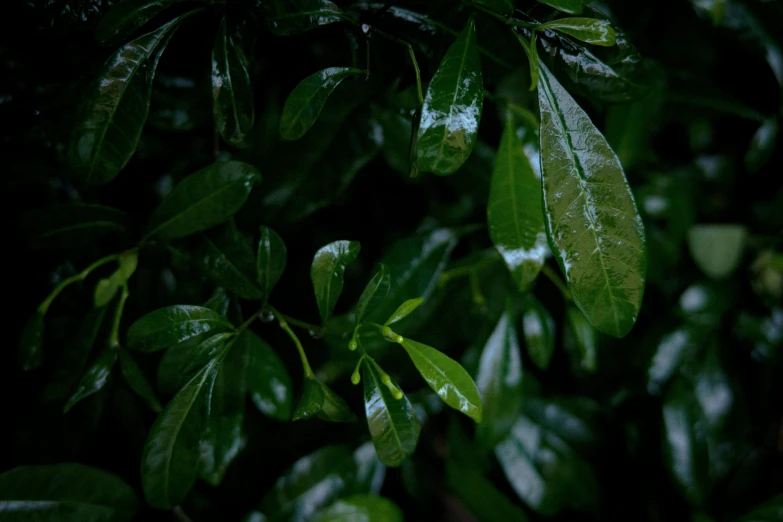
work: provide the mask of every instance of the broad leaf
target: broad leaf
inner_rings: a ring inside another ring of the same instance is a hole
[[[382,383],[380,374],[374,363],[365,358],[362,363],[362,372],[364,380],[364,396],[367,421],[374,447],[380,461],[387,466],[394,467],[399,466],[412,455],[416,448],[421,428],[420,422],[409,400],[404,394],[399,398],[395,398],[387,386]]]
[[[157,237],[161,239],[171,239],[183,237],[212,227],[226,221],[241,209],[255,183],[260,181],[260,174],[256,168],[248,164],[236,161],[217,163],[204,168],[184,178],[164,199],[153,214],[149,231],[145,237]]]
[[[590,1],[586,0],[536,0],[539,2],[550,6],[563,12],[571,14],[581,14],[584,7]]]
[[[293,420],[304,420],[316,416],[320,419],[335,422],[352,422],[356,420],[356,417],[344,401],[326,385],[315,379],[311,378],[305,378],[302,395],[294,411]]]
[[[603,137],[584,112],[542,63],[539,84],[539,100],[541,116],[541,159],[544,201],[548,237],[575,302],[595,328],[616,337],[624,337],[633,326],[639,311],[644,290],[646,269],[646,250],[643,225],[619,161]]]
[[[700,345],[700,338],[695,328],[681,327],[663,336],[658,342],[657,347],[647,369],[647,389],[649,393],[659,394],[663,386],[671,380],[686,362],[696,354]]]
[[[79,203],[72,203],[50,206],[35,210],[25,214],[20,218],[20,228],[24,235],[26,243],[32,248],[72,248],[81,246],[110,234],[122,234],[128,230],[128,217],[124,212],[111,207]]]
[[[543,370],[547,369],[553,355],[555,347],[555,323],[550,313],[531,293],[523,298],[522,309],[522,330],[528,353],[535,364]]]
[[[147,501],[151,506],[161,509],[171,509],[183,500],[196,480],[199,470],[200,442],[207,426],[212,390],[220,363],[220,355],[210,362],[189,381],[185,384],[164,409],[151,428],[145,445],[141,463],[141,472],[142,484]]]
[[[423,297],[412,299],[410,299],[402,303],[388,319],[383,325],[386,326],[396,323],[400,321],[415,311],[424,301]]]
[[[215,282],[245,299],[260,300],[265,296],[257,282],[256,271],[256,260],[250,243],[246,237],[232,227],[227,226],[215,234],[206,234],[202,236],[203,248],[199,260],[204,273],[214,280]]]
[[[123,0],[115,5],[101,20],[95,30],[95,35],[98,42],[103,45],[119,43],[147,22],[164,9],[183,0]]]
[[[216,127],[225,141],[233,146],[244,146],[248,135],[252,129],[255,121],[253,90],[250,75],[250,64],[239,39],[233,33],[227,21],[227,17],[224,17],[217,34],[212,53],[212,69],[211,73],[213,106],[213,113]]]
[[[390,286],[390,273],[386,265],[380,264],[375,274],[365,288],[357,303],[355,312],[357,324],[362,322],[364,318],[372,318],[374,313],[382,304],[389,292]]]
[[[596,332],[586,319],[584,315],[579,309],[570,306],[567,310],[567,316],[569,328],[567,331],[569,335],[564,342],[566,349],[571,352],[572,361],[576,367],[589,372],[595,372],[597,369],[598,360]]]
[[[476,384],[481,397],[483,422],[477,426],[477,439],[484,448],[491,448],[506,437],[517,418],[522,400],[522,387],[523,369],[514,316],[507,310],[501,317],[483,349],[479,364]]]
[[[131,251],[121,256],[118,260],[119,267],[110,277],[102,279],[97,283],[94,296],[94,307],[102,307],[108,305],[122,286],[126,284],[137,268],[138,258],[136,251]]]
[[[24,327],[20,336],[18,357],[19,363],[23,370],[28,371],[36,368],[43,364],[43,348],[45,328],[44,314],[36,311],[27,322]]]
[[[216,333],[227,330],[233,330],[233,325],[223,316],[208,308],[188,305],[174,305],[157,310],[147,314],[135,322],[129,329],[127,335],[128,347],[137,350],[150,352],[164,349],[202,334],[209,332]]]
[[[160,362],[157,374],[157,384],[162,393],[174,393],[220,353],[222,349],[234,336],[234,332],[213,334],[212,332],[206,335],[202,334],[167,349]]]
[[[19,522],[126,522],[132,519],[137,509],[137,500],[132,488],[116,476],[99,469],[75,463],[18,467],[0,474],[0,520]]]
[[[555,30],[565,33],[589,44],[611,47],[616,44],[616,33],[608,21],[589,18],[566,18],[547,22],[538,26],[537,30]]]
[[[369,493],[378,495],[383,485],[386,473],[386,466],[381,463],[371,442],[366,442],[357,448],[353,453],[354,460],[357,467],[355,490],[358,493]]]
[[[311,278],[322,323],[326,324],[332,313],[343,287],[344,281],[344,274],[346,266],[356,260],[360,250],[360,244],[355,241],[336,241],[323,247],[316,252],[311,267]]]
[[[362,70],[349,67],[331,67],[317,72],[302,80],[289,95],[284,106],[280,122],[280,135],[286,140],[296,140],[302,137],[314,124],[331,94],[343,80],[353,74],[363,74]]]
[[[287,250],[284,242],[276,232],[268,227],[262,226],[260,229],[260,239],[258,244],[256,261],[257,265],[257,281],[262,291],[265,300],[270,297],[272,290],[283,273],[287,262]]]
[[[525,145],[514,122],[511,118],[506,124],[493,169],[487,212],[490,238],[511,272],[513,280],[520,291],[527,291],[535,281],[545,261],[548,251],[541,197],[541,182],[538,178],[525,151]]]
[[[271,0],[262,4],[269,28],[277,35],[289,35],[304,32],[325,25],[347,19],[346,15],[333,3],[328,0]]]
[[[475,146],[482,109],[483,99],[483,80],[476,40],[475,23],[472,17],[466,25],[455,42],[448,50],[427,89],[421,113],[421,119],[417,134],[417,157],[416,162],[418,170],[443,175],[453,174],[465,161]]]
[[[249,362],[246,368],[246,375],[248,390],[254,404],[263,414],[279,420],[287,420],[291,419],[293,392],[291,379],[285,366],[273,349],[261,339],[247,329],[237,341],[238,345],[244,343],[249,351]]]
[[[83,399],[99,391],[105,386],[109,379],[113,368],[117,360],[118,354],[118,350],[111,348],[106,348],[97,358],[87,370],[77,385],[75,390],[65,405],[63,411],[67,413],[73,406]]]
[[[389,499],[373,495],[355,495],[339,500],[315,515],[312,522],[400,522],[404,520],[402,510]]]
[[[465,369],[458,363],[441,352],[431,347],[409,339],[404,339],[401,343],[411,358],[419,372],[428,384],[440,397],[447,405],[464,413],[478,423],[482,421],[482,403],[475,384]]]
[[[161,405],[156,396],[152,386],[141,369],[127,350],[120,348],[119,353],[119,359],[121,372],[126,381],[133,391],[137,393],[154,412],[159,413],[161,410]]]
[[[699,225],[690,229],[688,233],[688,245],[692,256],[698,267],[709,277],[715,279],[722,279],[732,274],[739,266],[744,249],[744,245],[747,232],[746,228],[740,225]]]

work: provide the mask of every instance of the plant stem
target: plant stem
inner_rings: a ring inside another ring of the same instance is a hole
[[[265,308],[272,312],[275,316],[284,319],[288,323],[294,326],[304,329],[308,330],[310,332],[314,332],[320,336],[322,333],[323,327],[302,321],[295,318],[289,316],[280,312],[275,308],[268,304],[267,304]]]
[[[116,349],[120,347],[119,330],[125,304],[129,296],[129,291],[127,282],[122,285],[122,288],[120,298],[114,315],[113,322],[108,344],[110,349]]]
[[[421,78],[420,69],[413,48],[410,43],[394,36],[374,28],[373,32],[389,40],[404,46],[407,48],[414,70],[416,78],[418,101],[419,105],[423,104],[424,99]]]
[[[571,301],[572,297],[565,284],[558,274],[547,265],[543,265],[542,269],[542,273],[560,290],[564,297],[567,301]]]
[[[453,278],[460,277],[469,276],[479,271],[485,267],[501,261],[500,257],[489,257],[480,260],[470,265],[455,268],[442,273],[439,279],[439,284],[444,284]]]
[[[268,307],[278,321],[280,326],[289,336],[295,344],[301,359],[305,378],[312,379],[316,379],[315,375],[311,368],[303,347],[300,341],[288,324],[284,316],[278,313],[273,308]]]

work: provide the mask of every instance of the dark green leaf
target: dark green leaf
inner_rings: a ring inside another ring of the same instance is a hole
[[[779,132],[779,124],[777,119],[767,119],[761,125],[754,134],[747,152],[745,156],[745,165],[749,172],[756,172],[762,168],[771,157],[774,152]]]
[[[374,446],[371,442],[366,442],[360,446],[354,451],[353,455],[357,468],[355,490],[358,493],[369,493],[378,495],[383,485],[386,473],[386,466],[383,465],[378,458]]]
[[[26,371],[32,370],[43,364],[43,348],[45,328],[44,314],[37,312],[26,322],[21,334],[19,344],[19,365]]]
[[[236,161],[214,164],[204,168],[184,178],[167,196],[161,203],[152,216],[150,230],[145,237],[156,236],[161,239],[171,239],[183,237],[212,227],[226,221],[241,209],[248,196],[253,185],[261,179],[258,170],[249,164]]]
[[[373,495],[354,495],[340,500],[317,513],[312,520],[318,522],[403,522],[403,513],[397,505],[385,498]]]
[[[225,227],[218,234],[202,235],[204,249],[200,259],[203,271],[217,283],[245,299],[260,300],[265,296],[257,283],[256,270],[256,260],[250,244],[246,237],[231,227]]]
[[[287,250],[284,242],[276,232],[268,227],[262,226],[260,229],[260,238],[257,251],[257,280],[260,286],[265,299],[268,299],[275,285],[283,273],[287,262]]]
[[[65,405],[63,411],[67,413],[74,405],[83,399],[99,391],[105,386],[108,381],[118,356],[117,350],[112,348],[106,348],[98,357],[88,369],[82,377],[75,390]]]
[[[102,18],[95,31],[96,38],[100,44],[117,44],[130,35],[164,9],[183,0],[123,0],[112,7],[110,11]]]
[[[246,369],[246,376],[252,401],[260,411],[266,415],[279,420],[287,420],[291,418],[293,394],[291,379],[287,370],[274,350],[261,339],[247,329],[238,339],[237,344],[245,343],[249,351],[249,363]]]
[[[748,513],[738,519],[738,522],[778,522],[783,515],[783,495],[778,495],[758,506],[757,506]]]
[[[698,267],[708,276],[714,279],[721,279],[729,276],[738,268],[742,257],[747,230],[743,225],[698,225],[690,229],[688,233],[688,245],[692,256]]]
[[[384,324],[386,326],[393,324],[403,319],[415,311],[424,301],[424,297],[419,297],[414,299],[410,299],[402,303],[392,315],[387,320]]]
[[[548,253],[548,249],[541,198],[541,184],[525,152],[524,143],[517,131],[517,127],[511,119],[506,124],[494,165],[487,211],[490,238],[506,263],[519,290],[527,291],[535,281]]]
[[[94,307],[100,307],[107,306],[122,286],[127,284],[127,282],[136,270],[138,263],[138,256],[136,251],[131,251],[122,255],[118,260],[119,267],[110,277],[99,280],[96,286],[94,297]]]
[[[365,288],[357,303],[355,312],[357,324],[362,322],[363,319],[373,317],[373,313],[380,307],[388,294],[390,287],[390,273],[387,266],[381,263],[378,268],[375,274]]]
[[[522,329],[528,353],[535,364],[543,370],[547,369],[553,355],[555,347],[555,323],[550,313],[531,293],[523,297],[522,312]]]
[[[357,258],[360,250],[360,244],[355,241],[336,241],[323,247],[316,252],[311,267],[311,278],[322,323],[326,324],[332,313],[343,287],[345,267]]]
[[[79,203],[71,203],[51,206],[32,211],[20,217],[20,228],[25,236],[25,240],[31,248],[60,247],[78,247],[112,233],[121,234],[128,229],[128,217],[124,212],[110,207]]]
[[[396,398],[386,385],[382,383],[380,371],[375,366],[375,362],[365,358],[362,363],[362,372],[364,380],[364,395],[366,416],[374,447],[380,461],[387,466],[394,467],[399,466],[412,455],[416,448],[421,428],[420,422],[408,398],[402,392],[400,398]],[[392,385],[397,386],[393,381]]]
[[[470,376],[461,365],[441,352],[431,347],[409,339],[404,339],[401,343],[408,353],[417,369],[427,383],[441,398],[447,405],[464,413],[479,424],[482,418],[482,405],[478,390]]]
[[[491,448],[506,437],[517,418],[522,400],[522,386],[523,370],[514,317],[508,310],[501,317],[483,349],[475,382],[481,396],[483,422],[477,426],[477,439],[484,448]]]
[[[476,467],[460,462],[453,458],[446,460],[446,473],[448,483],[458,496],[466,505],[471,512],[482,522],[527,522],[528,518],[524,511],[513,503],[495,487],[493,483],[483,476]]]
[[[475,23],[471,17],[455,42],[448,50],[427,89],[421,113],[421,120],[417,135],[417,166],[420,171],[444,175],[452,174],[465,162],[475,146],[482,109],[483,99],[483,80],[476,40]]]
[[[310,30],[328,24],[345,20],[346,16],[335,4],[328,0],[272,0],[263,3],[263,7],[269,27],[276,35],[290,35]]]
[[[185,384],[164,409],[151,428],[143,452],[141,466],[142,484],[147,501],[151,506],[161,509],[170,509],[183,500],[196,480],[199,470],[200,442],[207,426],[213,385],[217,375],[221,357],[219,355],[201,369],[192,379]]]
[[[497,12],[507,15],[511,15],[514,10],[514,4],[513,0],[478,0],[477,4],[482,4],[488,8]]]
[[[231,300],[224,288],[218,287],[215,290],[212,296],[204,303],[203,307],[211,309],[224,316],[228,315],[229,306]]]
[[[233,325],[223,316],[208,308],[186,305],[174,305],[157,310],[147,314],[138,320],[129,328],[127,336],[128,347],[134,349],[142,351],[154,351],[161,350],[192,338],[198,335],[210,332],[216,333],[227,330],[233,330]]]
[[[213,113],[216,127],[225,141],[234,146],[244,146],[248,135],[253,127],[255,118],[254,109],[253,89],[250,76],[250,64],[243,48],[228,26],[227,17],[224,17],[215,40],[212,56],[212,81]]]
[[[536,0],[539,2],[550,6],[563,12],[576,15],[581,14],[584,6],[589,2],[586,0]]]
[[[300,138],[312,127],[325,105],[330,95],[343,80],[353,74],[363,74],[362,70],[349,67],[331,67],[317,72],[302,80],[289,95],[286,101],[280,121],[280,135],[286,140],[296,140]]]
[[[595,372],[597,369],[598,360],[596,332],[579,309],[572,307],[568,307],[567,314],[569,328],[567,331],[571,337],[567,338],[565,342],[566,348],[571,352],[571,356],[575,366],[589,372]]]
[[[232,333],[220,333],[212,335],[205,335],[201,334],[184,342],[171,347],[166,350],[158,368],[157,379],[158,386],[163,393],[174,393],[212,360],[216,357],[226,343],[236,335]]]
[[[126,522],[131,520],[137,508],[137,501],[133,490],[124,482],[114,475],[96,468],[74,463],[41,466],[24,466],[15,468],[0,474],[0,520],[19,522]]]
[[[658,343],[655,353],[647,369],[647,391],[654,394],[660,393],[661,389],[681,368],[684,363],[695,354],[701,344],[695,329],[683,327],[663,336]]]
[[[547,22],[538,26],[537,30],[554,30],[562,32],[587,43],[603,46],[612,46],[616,44],[616,35],[614,30],[607,21],[588,18],[567,18]]]
[[[586,115],[542,63],[539,85],[539,99],[541,115],[541,158],[547,233],[574,300],[594,327],[600,331],[618,337],[626,335],[633,325],[640,309],[646,275],[646,250],[643,225],[619,161],[603,137]],[[589,148],[578,145],[586,142],[591,144]]]
[[[150,383],[142,371],[129,352],[120,347],[119,354],[120,368],[123,376],[129,385],[145,402],[154,412],[159,413],[161,410],[161,406]]]
[[[293,416],[293,421],[306,419],[316,416],[324,420],[335,422],[352,422],[356,420],[356,417],[344,401],[327,386],[314,378],[305,378],[304,382],[302,395],[295,409]]]

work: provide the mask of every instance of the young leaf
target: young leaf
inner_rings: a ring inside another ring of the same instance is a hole
[[[440,397],[447,405],[464,413],[479,424],[482,418],[482,403],[475,384],[465,369],[458,363],[441,352],[431,347],[409,339],[404,339],[401,343],[411,358],[417,369],[427,383]]]
[[[739,266],[744,248],[744,244],[747,231],[745,227],[740,225],[698,225],[690,229],[688,233],[688,246],[692,256],[698,267],[709,277],[715,279],[722,279],[732,274]]]
[[[96,39],[101,45],[115,44],[119,43],[147,22],[164,9],[183,0],[124,0],[113,6],[101,20],[95,30]]]
[[[539,99],[541,118],[541,162],[547,233],[554,253],[566,278],[573,299],[593,326],[600,331],[618,337],[626,335],[633,325],[639,311],[644,290],[646,267],[646,248],[643,225],[619,161],[604,138],[569,94],[542,62],[539,84]]]
[[[72,167],[88,184],[103,184],[113,179],[126,164],[134,153],[148,114],[152,84],[158,60],[175,29],[187,14],[170,21],[161,27],[122,46],[109,58],[101,75],[93,88],[89,92],[79,111],[79,123],[73,132],[69,152],[69,161]]]
[[[119,354],[119,359],[121,372],[127,383],[145,402],[154,412],[159,413],[161,410],[161,405],[156,396],[154,390],[141,369],[126,349],[120,347]]]
[[[258,245],[256,263],[257,261],[257,281],[261,288],[265,300],[270,297],[272,290],[284,271],[287,260],[287,250],[284,242],[276,232],[268,227],[262,226],[260,229],[260,239]]]
[[[568,323],[570,327],[569,333],[573,334],[573,339],[569,342],[565,343],[567,348],[571,348],[573,358],[577,366],[589,372],[595,372],[597,368],[597,345],[596,332],[586,319],[580,310],[574,307],[568,307],[567,311]]]
[[[401,398],[395,398],[387,386],[382,383],[380,374],[374,363],[365,358],[362,362],[362,370],[364,381],[364,392],[365,408],[368,425],[373,444],[379,460],[387,466],[394,467],[399,466],[412,455],[416,448],[421,428],[420,422],[408,398],[403,394]]]
[[[340,83],[346,78],[353,74],[363,74],[362,70],[349,67],[331,67],[317,72],[302,80],[294,89],[287,98],[280,121],[280,134],[282,138],[289,140],[296,140],[302,137],[313,125],[324,107],[328,98]]]
[[[63,410],[65,414],[77,403],[83,399],[101,390],[107,383],[113,368],[117,360],[118,354],[116,349],[106,348],[98,357],[82,377],[75,390],[65,405]]]
[[[253,185],[262,178],[256,168],[248,164],[236,161],[231,161],[226,163],[217,163],[204,168],[184,178],[166,197],[154,212],[151,221],[150,230],[145,237],[157,237],[161,239],[173,239],[183,237],[212,227],[226,221],[241,209],[248,196]]]
[[[415,311],[424,301],[423,297],[412,299],[410,299],[401,304],[397,309],[387,320],[384,324],[386,326],[393,324],[403,319]]]
[[[204,248],[200,257],[201,266],[205,273],[223,287],[246,299],[261,300],[264,295],[256,280],[256,259],[249,243],[243,235],[231,227],[226,227],[216,234],[202,235]]]
[[[493,169],[487,211],[490,238],[507,265],[518,289],[523,292],[531,288],[544,264],[548,251],[541,198],[541,182],[536,175],[524,148],[524,143],[517,132],[517,126],[512,118],[506,124]]]
[[[343,287],[345,267],[356,259],[360,250],[360,244],[355,241],[336,241],[323,247],[316,252],[311,267],[311,278],[322,323],[326,324],[332,313]]]
[[[417,166],[420,171],[444,175],[452,174],[465,162],[475,146],[482,109],[483,99],[483,82],[475,31],[475,23],[472,17],[466,25],[455,42],[448,50],[427,89],[421,114],[421,120],[417,135]]]
[[[261,4],[266,16],[266,21],[273,33],[282,36],[300,33],[325,25],[347,19],[346,15],[333,3],[328,0],[272,0]]]
[[[376,495],[354,495],[340,500],[314,515],[313,522],[341,522],[348,521],[385,522],[404,522],[403,513],[399,507],[390,500]]]
[[[381,263],[378,268],[375,274],[365,288],[358,301],[356,307],[356,320],[357,324],[361,323],[363,319],[372,317],[373,313],[382,305],[390,289],[390,273],[387,266]]]
[[[522,400],[522,386],[523,370],[514,318],[507,310],[501,317],[495,329],[484,347],[480,360],[476,383],[482,402],[482,421],[477,428],[477,439],[484,448],[491,448],[505,438],[516,420]]]
[[[554,320],[548,310],[531,294],[527,294],[523,299],[522,306],[522,329],[528,353],[535,364],[543,370],[547,369],[553,355],[555,347],[555,325]]]
[[[562,32],[587,43],[595,45],[610,47],[616,45],[616,33],[608,21],[589,18],[566,18],[547,22],[538,26],[536,30],[544,30],[548,29]]]
[[[79,203],[70,203],[50,206],[28,212],[20,218],[20,228],[23,232],[27,243],[32,248],[67,248],[78,247],[103,237],[111,233],[120,234],[128,229],[129,218],[124,212],[111,207]]]
[[[291,418],[293,396],[291,379],[286,368],[274,350],[261,339],[247,329],[237,340],[237,344],[244,343],[248,346],[249,354],[249,362],[246,369],[246,376],[252,401],[262,413],[276,419],[285,421]]]
[[[527,42],[519,33],[515,31],[514,34],[525,52],[528,59],[531,83],[529,91],[533,91],[537,87],[539,75],[539,60],[536,42],[536,33],[532,31],[530,42]]]
[[[117,476],[99,469],[75,463],[50,465],[17,467],[0,474],[0,519],[6,521],[25,522],[30,521],[49,522],[130,522],[139,506],[133,489]]]
[[[36,368],[43,364],[43,347],[45,327],[44,314],[36,312],[28,321],[25,325],[20,336],[19,347],[19,363],[23,370],[28,371]]]
[[[220,353],[229,340],[233,338],[235,334],[231,333],[220,333],[208,336],[201,334],[166,350],[159,364],[157,375],[157,383],[160,390],[164,393],[174,393]]]
[[[208,308],[186,305],[174,305],[157,310],[147,314],[135,322],[129,329],[127,335],[127,343],[129,348],[147,352],[160,350],[208,332],[216,333],[227,330],[233,330],[233,325],[223,316]]]
[[[335,422],[352,422],[356,420],[356,417],[344,401],[327,386],[316,379],[310,378],[304,379],[304,386],[302,395],[295,409],[293,416],[293,420],[304,420],[316,416],[324,420]]]
[[[253,127],[255,118],[253,92],[249,69],[250,65],[243,49],[232,35],[225,15],[217,33],[212,53],[212,83],[213,113],[216,127],[226,142],[237,147],[244,146],[247,136]]]
[[[550,6],[563,12],[576,15],[581,14],[585,5],[589,3],[589,0],[536,0],[539,2]]]
[[[200,441],[207,426],[212,390],[218,370],[221,357],[218,356],[210,362],[189,381],[185,384],[164,409],[151,428],[143,452],[141,466],[141,477],[146,499],[151,506],[161,509],[170,509],[181,502],[190,490],[197,477],[199,470]]]
[[[102,279],[97,283],[94,296],[94,306],[97,308],[108,305],[122,285],[126,284],[137,268],[138,262],[138,256],[136,251],[131,251],[124,254],[118,259],[119,267],[110,277]]]

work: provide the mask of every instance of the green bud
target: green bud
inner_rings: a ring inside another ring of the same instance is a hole
[[[351,340],[348,345],[348,347],[350,351],[354,351],[358,348],[358,344],[355,339],[351,339]]]
[[[361,378],[360,374],[358,370],[353,372],[351,376],[351,380],[352,384],[357,385],[360,383]]]

